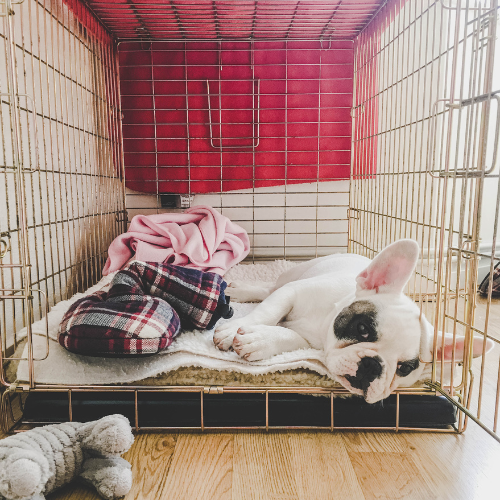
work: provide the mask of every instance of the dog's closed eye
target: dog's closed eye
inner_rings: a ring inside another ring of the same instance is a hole
[[[404,362],[399,362],[397,366],[396,374],[401,377],[405,377],[407,376],[419,366],[419,360],[420,359],[416,358],[415,359],[406,361]]]
[[[368,329],[365,324],[361,323],[358,326],[358,333],[365,339],[367,339],[370,335],[370,331],[369,333]]]

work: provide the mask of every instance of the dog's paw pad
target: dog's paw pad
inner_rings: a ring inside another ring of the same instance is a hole
[[[233,349],[240,357],[248,361],[256,361],[269,358],[275,353],[269,352],[269,339],[258,330],[264,327],[261,325],[253,327],[245,327],[239,329],[233,340]]]
[[[233,340],[238,331],[244,326],[244,322],[240,319],[229,321],[218,327],[214,332],[213,341],[215,345],[218,349],[223,351],[227,351],[232,349]]]

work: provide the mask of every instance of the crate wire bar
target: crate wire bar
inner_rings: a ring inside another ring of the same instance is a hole
[[[500,80],[494,63],[498,0],[343,0],[258,0],[86,1],[6,0],[0,11],[0,67],[7,69],[0,82],[0,198],[6,207],[0,216],[0,277],[1,381],[6,387],[2,400],[4,429],[16,420],[11,403],[13,395],[40,391],[68,393],[68,418],[73,419],[72,394],[79,392],[129,392],[135,397],[135,428],[141,428],[137,397],[155,391],[200,393],[201,430],[206,430],[203,414],[203,394],[260,392],[266,396],[265,430],[269,430],[269,393],[322,393],[331,399],[331,430],[337,429],[333,418],[334,396],[346,394],[346,390],[294,387],[73,386],[35,384],[32,348],[27,349],[31,369],[29,384],[9,384],[5,375],[6,364],[21,340],[16,333],[27,325],[27,342],[31,346],[30,324],[50,307],[99,281],[109,244],[137,213],[163,213],[163,194],[187,195],[193,204],[208,203],[247,229],[253,243],[249,261],[277,258],[303,259],[345,250],[371,256],[399,237],[417,238],[423,253],[407,291],[438,330],[467,336],[462,370],[455,369],[455,363],[438,363],[435,344],[432,379],[427,387],[398,390],[394,430],[403,430],[399,422],[400,399],[411,394],[444,394],[462,409],[455,431],[463,432],[470,416],[496,438],[500,385],[499,349],[471,363],[472,334],[500,340],[488,327],[494,315],[491,278],[488,298],[476,299],[478,274],[493,270],[499,255],[495,245],[499,203],[497,154]],[[483,201],[487,195],[497,201],[493,217]],[[269,76],[274,67],[285,74]],[[331,61],[344,52],[348,59]],[[208,79],[199,69],[212,70]],[[239,126],[234,127],[233,116],[240,117]]]
[[[359,426],[340,425],[335,422],[334,413],[336,396],[349,394],[344,390],[334,391],[322,388],[278,387],[267,388],[259,387],[247,387],[243,390],[237,387],[205,386],[171,386],[139,387],[129,386],[119,388],[114,395],[132,396],[134,402],[132,424],[136,431],[150,431],[159,429],[178,432],[199,430],[203,431],[238,430],[299,430],[310,429],[327,431],[350,430],[360,429]],[[144,415],[140,409],[140,395],[145,398],[149,395],[163,393],[188,394],[199,394],[199,414],[200,426],[178,425],[170,425],[154,426],[143,424]],[[242,394],[259,394],[264,395],[265,399],[264,409],[261,416],[265,424],[259,425],[220,426],[207,424],[205,413],[206,395],[224,395]],[[329,405],[329,425],[282,425],[270,424],[271,414],[270,407],[272,403],[268,396],[292,394],[311,395],[328,397]],[[408,388],[397,391],[393,425],[383,425],[363,426],[363,430],[408,431],[424,432],[428,431],[448,433],[456,432],[455,429],[443,427],[430,428],[420,427],[412,427],[401,425],[399,416],[400,400],[406,396],[420,395],[430,395],[435,393],[430,389],[425,392]],[[48,386],[43,388],[43,392],[47,394],[63,393],[67,395],[67,419],[72,422],[75,409],[75,400],[79,394],[106,393],[108,386],[95,386],[88,388],[68,386],[64,387]],[[44,425],[52,422],[49,420],[35,419],[29,418],[28,425]],[[13,412],[8,408],[9,414],[3,418],[14,420]]]

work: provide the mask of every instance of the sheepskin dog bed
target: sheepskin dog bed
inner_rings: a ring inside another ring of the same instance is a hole
[[[73,302],[82,296],[107,288],[114,274],[110,274],[83,294],[77,294],[70,299],[56,304],[48,315],[49,354],[45,360],[47,337],[45,319],[33,324],[34,357],[35,381],[42,384],[59,384],[63,379],[65,384],[81,386],[89,385],[194,386],[232,386],[337,388],[341,387],[328,376],[322,351],[310,348],[281,354],[260,362],[246,362],[235,353],[219,351],[213,344],[213,331],[183,331],[165,352],[143,358],[108,358],[83,356],[67,352],[57,341],[59,324],[64,314]],[[138,411],[141,427],[200,427],[200,393],[147,393],[138,394]],[[266,394],[225,394],[204,394],[204,427],[265,426]],[[270,394],[268,395],[269,415],[269,426],[315,426],[328,428],[331,424],[331,398],[299,394]],[[455,408],[444,397],[407,395],[399,398],[399,426],[404,427],[431,428],[448,428],[456,422]],[[395,395],[374,405],[369,405],[357,397],[335,399],[334,412],[335,427],[395,427],[397,401]],[[133,422],[135,417],[135,403],[133,393],[108,391],[104,393],[75,392],[72,396],[73,418],[82,421],[90,421],[112,413],[123,413]],[[24,421],[65,421],[68,414],[67,393],[35,392],[28,397],[24,412]],[[225,281],[275,282],[280,274],[297,264],[288,261],[280,260],[275,262],[237,265],[225,274]],[[8,371],[9,381],[28,381],[28,365],[25,360],[18,363],[11,362]],[[232,303],[235,318],[245,315],[256,305]],[[27,357],[27,348],[24,341],[16,351],[16,357]],[[24,329],[17,337],[27,336]]]

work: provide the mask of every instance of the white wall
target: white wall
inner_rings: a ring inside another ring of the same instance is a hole
[[[214,194],[196,194],[191,205],[209,205],[219,210],[223,214],[244,228],[250,236],[252,251],[249,258],[308,258],[347,250],[347,210],[349,203],[349,180],[327,182],[296,184],[284,186],[266,187]],[[127,207],[130,221],[134,215],[168,212],[168,209],[162,209],[156,195],[142,194],[127,190]]]

